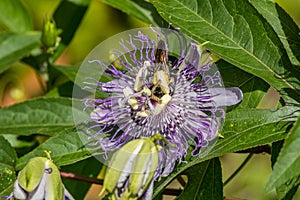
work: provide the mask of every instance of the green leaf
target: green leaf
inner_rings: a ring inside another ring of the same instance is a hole
[[[56,136],[50,138],[42,144],[29,153],[20,158],[17,163],[16,168],[18,170],[22,169],[31,158],[35,157],[44,156],[44,150],[51,151],[51,157],[54,163],[58,166],[62,166],[72,164],[81,160],[91,157],[91,153],[84,147],[83,143],[79,134],[85,134],[72,129],[70,129],[63,132]]]
[[[74,127],[73,113],[80,117],[87,118],[87,116],[82,112],[83,108],[82,109],[83,104],[74,99],[74,105],[72,108],[72,99],[68,98],[38,98],[32,100],[26,101],[6,108],[0,109],[0,134],[7,134],[28,135],[36,133],[50,135],[55,135],[56,133],[65,129]]]
[[[102,167],[102,163],[100,161],[93,157],[86,159],[75,163],[71,165],[61,167],[61,171],[67,172],[70,173],[80,174],[80,176],[85,176],[91,178],[97,178],[98,175]],[[84,199],[85,196],[91,185],[90,183],[85,183],[68,179],[63,179],[63,182],[65,186],[72,195],[73,196],[77,198],[75,199]]]
[[[53,15],[54,21],[55,19],[56,24],[59,29],[62,29],[62,34],[60,34],[61,39],[61,43],[55,53],[53,57],[54,62],[57,58],[58,58],[66,47],[71,41],[85,14],[89,4],[91,0],[63,0],[65,1],[61,1],[59,5],[55,11]]]
[[[188,199],[199,200],[223,200],[223,192],[222,173],[221,164],[218,158],[212,159],[193,166],[183,173],[188,176],[188,182],[182,194],[178,198],[178,200],[184,200]]]
[[[298,107],[288,106],[275,110],[251,109],[238,109],[228,113],[221,133],[225,137],[218,140],[214,147],[208,154],[203,156],[209,158],[218,157],[225,154],[263,145],[272,142],[278,141],[285,138],[287,130],[289,130],[289,125],[295,121],[300,111]],[[192,161],[197,163],[197,159],[202,160],[201,156]]]
[[[78,1],[74,1],[66,0],[61,2],[55,11],[53,16],[58,28],[62,29],[63,31],[61,35],[60,35],[62,39],[61,41],[64,45],[68,45],[72,39],[75,33],[81,22],[90,2],[90,0]]]
[[[209,42],[204,46],[228,62],[252,74],[261,78],[283,94],[286,100],[292,101],[289,96],[300,102],[299,80],[300,72],[290,62],[285,50],[280,40],[273,29],[268,23],[247,0],[204,0],[184,1],[174,0],[166,1],[150,0],[157,9],[160,14],[166,21],[171,22],[174,27],[179,27],[181,31],[200,43]]]
[[[10,65],[16,62],[23,57],[30,53],[31,50],[39,46],[40,37],[39,33],[18,34],[14,33],[0,33],[0,73],[1,73],[10,67]]]
[[[33,135],[33,137],[28,136],[20,137],[18,135],[14,135],[6,134],[2,136],[9,141],[12,146],[16,149],[18,156],[20,152],[18,151],[26,150],[31,148],[38,143],[37,139],[36,141]]]
[[[109,5],[126,13],[131,16],[133,16],[149,24],[151,24],[155,26],[160,26],[162,25],[164,21],[159,15],[154,7],[149,3],[145,1],[137,0],[134,1],[130,0],[117,1],[113,0],[103,0],[103,2]]]
[[[0,14],[0,24],[4,26],[7,30],[14,32],[23,32],[28,31],[33,29],[33,25],[29,14],[20,0],[1,0],[0,3],[0,8],[2,8]]]
[[[16,180],[15,166],[17,159],[17,155],[15,151],[7,140],[2,136],[0,136],[0,185],[0,195],[8,195],[12,192],[13,188],[14,181]]]
[[[79,66],[71,66],[73,67],[67,66],[60,66],[54,65],[56,66],[52,66],[66,76],[70,81],[75,82],[76,77],[78,69],[79,69]]]
[[[284,140],[282,140],[272,143],[271,154],[271,163],[273,169],[273,165],[274,166],[279,155],[281,149],[283,145]]]
[[[278,199],[281,200],[292,200],[294,196],[297,191],[300,184],[300,176],[295,176],[297,177],[294,177],[283,184],[279,186],[276,187],[276,191]]]
[[[270,177],[268,182],[267,182],[265,190],[268,192],[272,190],[274,187],[279,186],[286,183],[288,181],[295,177],[300,177],[300,155],[299,151],[300,141],[300,117],[298,117],[298,119],[288,136],[278,157],[277,162],[275,163],[273,171]]]
[[[220,138],[209,152],[194,158],[190,162],[181,164],[177,167],[175,172],[171,174],[160,182],[155,189],[154,197],[159,194],[161,190],[167,186],[175,177],[185,170],[199,163],[212,158],[221,156],[228,153],[239,151],[281,140],[286,137],[286,132],[289,128],[290,124],[295,121],[298,116],[300,111],[298,107],[287,106],[277,110],[248,109],[237,109],[228,113],[226,116],[226,120],[221,134],[225,138]]]
[[[54,88],[45,94],[44,96],[50,98],[56,97],[56,98],[60,97],[59,91],[57,87]]]
[[[269,23],[278,35],[284,46],[293,64],[298,65],[300,64],[300,47],[299,49],[300,43],[300,36],[299,34],[300,30],[296,23],[293,20],[279,5],[272,0],[250,0],[250,2]]]
[[[280,200],[292,200],[295,193],[297,192],[298,186],[300,183],[300,178],[299,180],[298,177],[295,177],[285,183],[277,187],[276,188],[277,198]],[[284,142],[284,140],[280,140],[282,141],[274,142],[272,145],[272,152],[271,157],[272,167],[274,166],[281,150]],[[298,178],[298,182],[299,183],[295,183],[297,180]]]

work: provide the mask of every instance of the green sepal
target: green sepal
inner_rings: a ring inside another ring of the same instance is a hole
[[[19,184],[24,190],[28,192],[32,192],[38,185],[39,184],[44,173],[44,169],[45,163],[48,159],[43,157],[35,157],[37,158],[32,158],[24,168],[19,172],[18,177]]]
[[[119,149],[112,157],[109,168],[107,168],[103,186],[102,194],[105,190],[112,194],[110,198],[115,199],[115,192],[116,188],[123,187],[123,184],[127,181],[129,181],[127,188],[123,188],[124,190],[121,195],[120,199],[133,200],[137,199],[143,195],[146,190],[153,179],[154,174],[156,170],[158,163],[158,153],[162,147],[154,143],[155,139],[149,138],[140,138],[129,142]]]
[[[134,166],[131,176],[130,174],[129,186],[130,192],[135,196],[143,194],[148,186],[152,179],[158,163],[158,150],[156,146],[151,140],[147,139],[141,139],[145,141],[144,142],[142,149],[137,157],[134,162]]]
[[[111,160],[110,165],[107,169],[104,181],[103,186],[108,192],[112,193],[116,187],[119,181],[120,176],[125,173],[131,173],[122,171],[125,167],[131,160],[132,155],[132,151],[134,148],[134,150],[142,144],[142,141],[138,140],[134,140],[124,145],[121,149],[114,153],[114,154]]]
[[[51,174],[47,174],[45,175],[49,177],[47,179],[46,192],[46,200],[60,200],[64,199],[64,193],[65,191],[60,174],[60,172],[56,165],[50,160],[48,160],[48,163],[49,165],[45,167],[51,168],[52,170]]]
[[[39,198],[43,197],[43,199],[48,200],[60,200],[64,199],[64,194],[65,190],[60,176],[60,173],[56,165],[50,159],[43,157],[36,157],[31,159],[25,167],[19,172],[18,177],[18,183],[20,187],[28,193],[28,198],[33,198],[31,199]],[[19,191],[14,191],[15,196]]]

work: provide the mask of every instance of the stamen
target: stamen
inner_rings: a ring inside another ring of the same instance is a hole
[[[138,111],[136,114],[136,116],[141,117],[145,117],[143,118],[149,117],[151,113],[150,112],[149,110],[145,110],[143,111]]]
[[[133,108],[131,109],[137,110],[139,106],[138,104],[138,100],[137,102],[136,98],[133,97],[133,98],[128,99],[127,103],[128,101],[128,104]]]
[[[161,99],[161,103],[157,104],[156,106],[153,114],[156,115],[160,113],[167,105],[172,99],[172,98],[169,94],[165,94]]]

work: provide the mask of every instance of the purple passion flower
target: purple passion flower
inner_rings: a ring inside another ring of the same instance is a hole
[[[177,31],[168,29],[145,28],[123,33],[114,37],[100,46],[109,52],[110,62],[99,60],[97,56],[88,59],[88,63],[95,66],[105,76],[91,78],[92,81],[86,82],[88,88],[96,91],[96,97],[85,99],[86,110],[91,109],[90,118],[92,124],[88,131],[95,144],[100,146],[105,153],[116,151],[128,142],[141,137],[152,137],[158,134],[162,135],[168,142],[162,140],[157,142],[163,148],[159,153],[159,163],[156,176],[167,176],[173,169],[176,161],[181,162],[187,155],[196,156],[203,153],[218,137],[218,131],[221,127],[225,117],[224,107],[234,105],[240,102],[243,94],[239,88],[223,88],[221,74],[211,60],[210,53],[204,50],[197,44]],[[127,39],[120,39],[120,35],[125,38],[127,33]],[[107,49],[108,45],[112,47]],[[91,67],[86,69],[90,71]]]

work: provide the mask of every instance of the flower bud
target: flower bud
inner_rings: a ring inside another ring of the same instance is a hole
[[[59,40],[58,34],[59,35],[61,31],[60,29],[57,29],[55,21],[51,19],[50,20],[46,19],[43,24],[41,40],[43,45],[48,49],[46,50],[52,49],[56,47]]]
[[[151,138],[141,138],[129,142],[122,147],[116,152],[114,154],[112,158],[104,179],[103,189],[107,191],[112,194],[112,199],[137,199],[143,197],[148,189],[152,190],[151,189],[153,181],[154,174],[157,168],[158,162],[158,153],[161,147],[154,143]]]
[[[66,199],[73,200],[73,198],[67,190],[65,189],[60,176],[60,173],[56,165],[50,159],[43,157],[36,157],[31,159],[28,163],[19,173],[17,179],[14,184],[14,189],[12,194],[7,199],[43,199],[47,200],[54,199],[62,199],[60,200]]]

